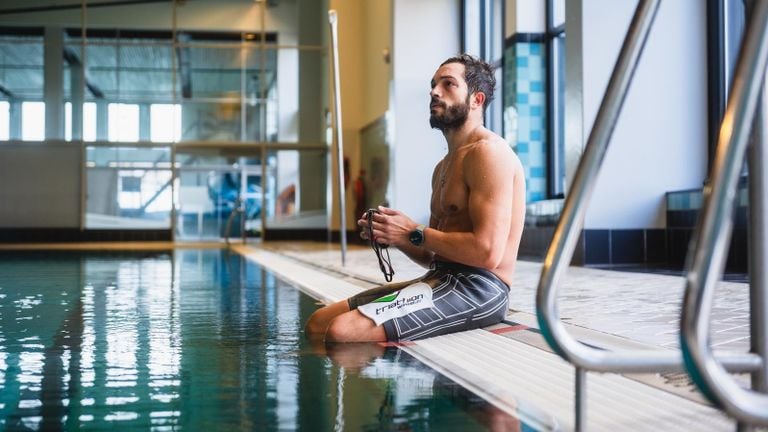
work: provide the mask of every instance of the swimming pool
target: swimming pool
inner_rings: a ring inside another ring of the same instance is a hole
[[[492,426],[507,430],[532,430],[396,348],[385,348],[377,344],[348,344],[331,347],[327,352],[304,339],[302,325],[317,305],[314,300],[237,254],[217,249],[180,249],[160,253],[3,252],[0,257],[0,426],[6,430],[50,429],[197,430],[485,430]]]

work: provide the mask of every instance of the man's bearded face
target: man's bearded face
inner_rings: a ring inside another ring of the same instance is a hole
[[[445,102],[437,100],[433,98],[430,104],[430,125],[433,129],[437,129],[443,132],[460,128],[465,122],[468,116],[469,110],[469,95],[463,103],[460,102],[454,105],[448,106]],[[435,108],[441,108],[436,111]]]

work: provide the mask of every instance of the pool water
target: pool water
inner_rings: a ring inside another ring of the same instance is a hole
[[[0,430],[134,430],[257,431],[286,430],[319,431],[409,430],[417,431],[530,430],[526,426],[396,348],[385,348],[377,344],[313,345],[303,336],[303,322],[318,306],[314,300],[238,255],[219,249],[181,249],[160,253],[13,252],[0,255]]]

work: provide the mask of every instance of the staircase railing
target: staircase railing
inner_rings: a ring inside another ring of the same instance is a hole
[[[570,262],[584,222],[584,216],[626,95],[660,4],[660,0],[639,0],[633,17],[585,148],[563,207],[562,213],[544,261],[536,299],[537,317],[543,336],[556,353],[576,367],[576,379],[575,428],[583,431],[585,424],[585,391],[587,370],[604,372],[641,373],[682,371],[685,363],[681,351],[643,350],[612,351],[593,348],[580,342],[570,335],[561,321],[556,301],[560,281]],[[759,372],[765,367],[762,357],[753,353],[736,353],[732,354],[718,354],[718,360],[726,369],[736,372]]]
[[[681,345],[689,372],[703,393],[714,403],[743,423],[768,425],[768,397],[766,385],[766,364],[752,376],[753,390],[743,389],[729,374],[713,353],[709,338],[710,320],[714,291],[725,264],[732,229],[734,203],[737,186],[749,138],[751,121],[755,116],[755,130],[750,165],[751,265],[751,326],[752,350],[757,355],[766,357],[768,322],[765,312],[768,308],[765,275],[766,255],[765,196],[766,190],[765,161],[765,103],[764,80],[768,57],[768,0],[753,1],[750,20],[744,36],[731,91],[721,128],[711,176],[711,187],[704,190],[704,203],[694,233],[688,258],[688,270],[681,322],[682,335]],[[759,102],[763,104],[762,109],[757,109]]]

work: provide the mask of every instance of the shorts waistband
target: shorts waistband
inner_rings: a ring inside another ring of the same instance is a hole
[[[430,269],[434,271],[444,271],[467,272],[478,274],[480,274],[498,281],[506,287],[509,288],[507,284],[491,271],[486,269],[454,262],[442,261],[433,261],[430,265]]]

